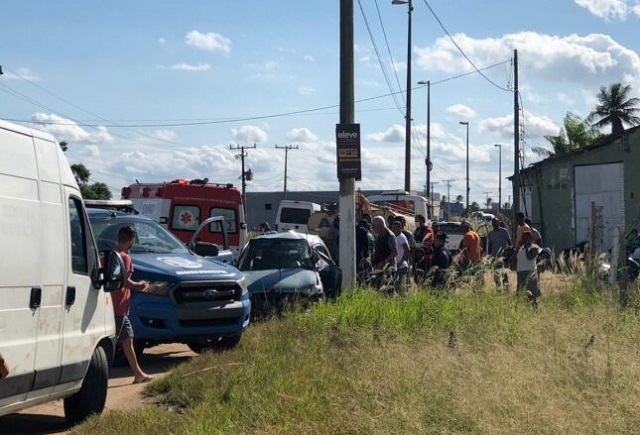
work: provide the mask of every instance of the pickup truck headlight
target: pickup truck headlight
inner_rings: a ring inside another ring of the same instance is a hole
[[[238,279],[238,283],[242,289],[242,295],[243,297],[248,294],[248,290],[247,281],[245,277],[243,276],[239,281]]]
[[[164,296],[168,295],[169,292],[174,284],[166,281],[154,281],[149,284],[145,290],[145,293]]]

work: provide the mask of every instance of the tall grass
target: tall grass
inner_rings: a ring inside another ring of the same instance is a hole
[[[564,291],[549,291],[536,312],[509,294],[485,289],[442,295],[413,290],[407,297],[384,296],[366,289],[345,294],[334,303],[322,303],[309,310],[295,312],[251,326],[237,349],[220,354],[208,353],[180,366],[168,376],[151,384],[146,392],[158,401],[159,407],[130,413],[112,412],[77,429],[79,434],[140,434],[145,433],[202,434],[221,433],[258,434],[423,434],[482,434],[635,433],[640,424],[639,320],[634,311],[620,311],[612,300],[601,292],[585,291],[581,284],[572,285]],[[558,279],[546,277],[547,289]]]

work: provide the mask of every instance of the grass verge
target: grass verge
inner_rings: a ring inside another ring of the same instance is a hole
[[[483,434],[634,433],[640,425],[640,372],[638,364],[640,321],[634,312],[622,312],[599,294],[574,286],[569,291],[545,296],[537,312],[509,295],[486,291],[465,292],[445,297],[421,292],[401,298],[383,296],[367,290],[344,294],[335,304],[320,304],[307,312],[298,312],[251,326],[237,349],[220,354],[206,353],[149,386],[146,391],[160,403],[159,407],[132,412],[114,412],[91,420],[76,430],[78,434],[287,434],[415,434]]]

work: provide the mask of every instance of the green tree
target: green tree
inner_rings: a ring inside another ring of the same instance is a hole
[[[552,146],[553,150],[543,147],[533,147],[532,151],[537,154],[545,157],[549,157],[564,154],[579,148],[588,146],[598,141],[603,135],[598,132],[595,128],[591,126],[592,120],[591,116],[582,119],[568,111],[564,119],[562,128],[557,136],[546,135],[545,138]]]
[[[601,86],[597,97],[598,103],[595,109],[590,116],[600,119],[592,125],[598,128],[605,127],[611,125],[612,129],[611,133],[615,135],[624,132],[624,124],[635,126],[640,124],[640,119],[636,115],[639,111],[640,99],[635,97],[630,96],[632,86],[619,83],[615,83],[607,87]]]
[[[82,163],[77,164],[72,164],[71,167],[72,172],[79,186],[82,195],[84,199],[88,199],[107,200],[111,199],[111,193],[108,187],[105,183],[98,182],[89,184],[91,174],[90,170]],[[59,144],[64,153],[68,150],[68,143],[62,140]]]
[[[458,195],[456,198],[456,202],[459,203],[461,203],[463,201],[464,197],[462,195]]]
[[[470,212],[480,211],[480,205],[475,201],[473,201],[469,206]]]

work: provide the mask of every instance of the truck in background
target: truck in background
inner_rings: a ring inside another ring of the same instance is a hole
[[[307,201],[281,200],[276,217],[275,230],[279,232],[285,232],[291,230],[301,233],[309,233],[308,221],[311,215],[316,212],[321,211],[322,208],[320,204]]]
[[[369,202],[375,205],[383,207],[388,207],[394,209],[403,214],[410,215],[422,214],[427,220],[433,219],[429,211],[430,200],[424,197],[416,195],[412,195],[402,190],[396,191],[387,191],[377,195],[372,195],[367,198]]]
[[[224,217],[230,248],[235,259],[246,242],[247,230],[244,208],[244,200],[240,191],[230,184],[209,183],[206,178],[193,180],[179,179],[163,183],[136,183],[122,189],[121,194],[122,198],[131,200],[134,208],[142,214],[149,217],[163,225],[184,243],[189,243],[202,221],[213,216],[220,216]],[[223,245],[224,239],[220,221],[213,223],[205,230],[200,233],[200,241]]]

